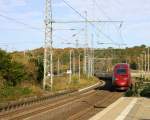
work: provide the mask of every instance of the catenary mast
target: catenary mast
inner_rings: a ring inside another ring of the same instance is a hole
[[[44,21],[45,27],[45,34],[44,49],[44,73],[43,84],[43,88],[44,90],[46,85],[47,85],[51,87],[51,91],[52,90],[53,84],[53,58],[52,43],[52,0],[46,0],[45,7],[45,17]]]

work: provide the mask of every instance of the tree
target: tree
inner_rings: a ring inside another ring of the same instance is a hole
[[[136,70],[138,67],[138,65],[134,62],[130,64],[131,69],[132,69]]]
[[[9,54],[2,50],[0,50],[0,59],[1,57],[0,62],[0,70],[1,76],[4,80],[6,84],[10,85],[15,86],[19,83],[26,78],[26,73],[24,67],[21,63],[17,63],[17,62],[11,60],[11,58]]]
[[[15,62],[11,62],[10,66],[7,68],[7,70],[4,75],[4,79],[6,79],[6,82],[10,85],[15,86],[20,83],[22,83],[20,82],[26,79],[26,73],[24,69],[24,66],[19,63]]]
[[[139,46],[142,48],[146,48],[146,45],[142,44],[144,45]]]
[[[43,63],[43,56],[41,57],[39,57],[37,61],[37,69],[38,67],[37,74],[37,79],[38,83],[41,83],[43,79],[44,70]]]

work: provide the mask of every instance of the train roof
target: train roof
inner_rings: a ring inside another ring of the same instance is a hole
[[[116,67],[124,67],[129,68],[129,64],[125,63],[119,63],[114,66]]]

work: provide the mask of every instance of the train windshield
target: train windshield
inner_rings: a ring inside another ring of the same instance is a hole
[[[117,69],[117,74],[126,74],[127,72],[127,70],[125,69]]]

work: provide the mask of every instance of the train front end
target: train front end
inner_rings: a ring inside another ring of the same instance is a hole
[[[121,63],[123,64],[117,64],[114,68],[112,81],[112,85],[116,88],[114,89],[122,90],[126,90],[130,88],[131,86],[131,77],[129,65],[127,64]]]

